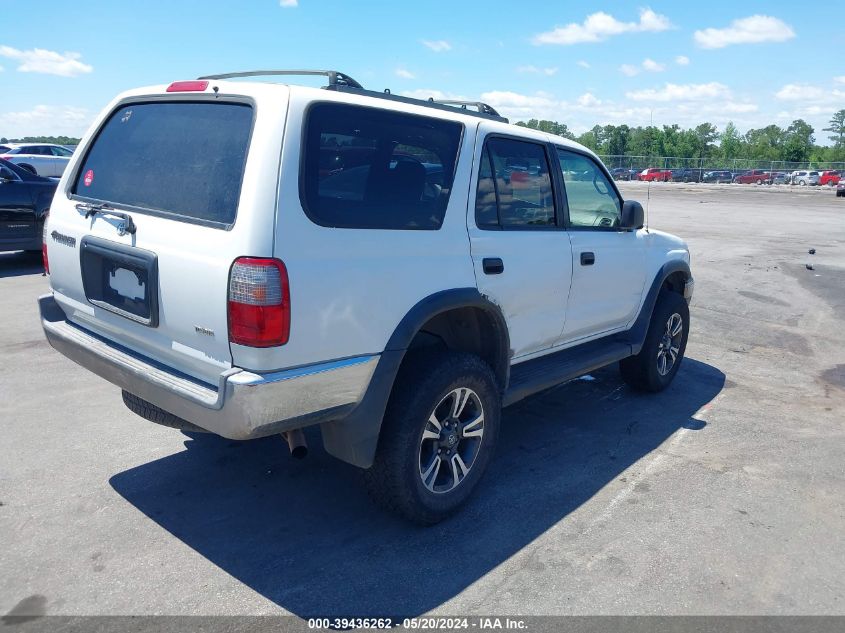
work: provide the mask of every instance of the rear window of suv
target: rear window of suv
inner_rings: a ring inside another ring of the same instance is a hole
[[[253,108],[246,104],[226,102],[205,103],[195,102],[155,102],[124,105],[116,110],[99,131],[78,172],[71,192],[79,197],[166,215],[208,225],[225,227],[234,224],[253,119]]]
[[[442,224],[452,187],[455,167],[463,129],[460,123],[421,116],[345,104],[317,103],[310,108],[306,127],[301,196],[304,208],[311,220],[323,227],[408,230],[438,230]]]

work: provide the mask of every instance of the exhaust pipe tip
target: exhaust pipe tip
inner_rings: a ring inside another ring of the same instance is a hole
[[[304,459],[308,453],[307,445],[303,431],[300,429],[293,429],[282,434],[288,444],[292,456],[296,459]]]

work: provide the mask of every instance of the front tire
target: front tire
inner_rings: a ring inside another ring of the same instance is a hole
[[[436,524],[455,512],[468,498],[480,480],[494,451],[501,418],[501,395],[491,368],[476,355],[447,351],[408,359],[401,368],[384,417],[376,456],[372,467],[364,472],[364,481],[371,498],[380,506],[413,522],[425,525]]]
[[[664,288],[660,294],[652,316],[642,349],[638,354],[620,361],[620,369],[623,379],[631,386],[644,391],[659,392],[666,388],[673,380],[683,359],[689,332],[689,308],[683,296]]]

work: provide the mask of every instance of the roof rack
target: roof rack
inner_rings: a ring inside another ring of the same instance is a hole
[[[344,73],[333,70],[256,70],[219,74],[198,77],[199,80],[220,80],[243,77],[274,76],[326,76],[329,80],[328,89],[337,91],[352,92],[368,96],[417,105],[421,105],[445,111],[454,111],[455,106],[459,106],[466,114],[508,123],[508,119],[502,116],[492,107],[486,103],[475,101],[420,99],[391,94],[389,90],[382,92],[367,90],[358,82]]]
[[[340,86],[362,89],[364,87],[347,74],[333,70],[256,70],[254,71],[248,71],[211,75],[198,77],[199,80],[219,80],[242,77],[265,76],[286,76],[290,75],[309,76],[325,76],[329,78],[329,87]]]
[[[481,113],[497,117],[501,117],[501,115],[492,107],[488,104],[482,102],[476,101],[448,100],[436,100],[432,98],[428,100],[441,105],[458,106],[465,110],[469,107],[474,107]]]

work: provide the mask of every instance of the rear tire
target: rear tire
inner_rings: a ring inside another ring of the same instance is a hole
[[[501,418],[501,395],[491,368],[476,355],[449,351],[408,358],[401,368],[388,404],[381,430],[377,453],[372,467],[363,473],[364,482],[369,494],[376,504],[413,522],[424,525],[436,524],[455,512],[468,498],[480,480],[494,452]]]
[[[199,433],[209,433],[208,431],[187,421],[169,413],[149,402],[122,389],[123,402],[132,412],[149,421],[160,425],[184,431]]]
[[[641,351],[636,355],[620,361],[620,371],[625,382],[637,389],[652,392],[662,391],[673,381],[683,359],[689,332],[689,310],[685,299],[678,293],[663,288],[658,298]]]

